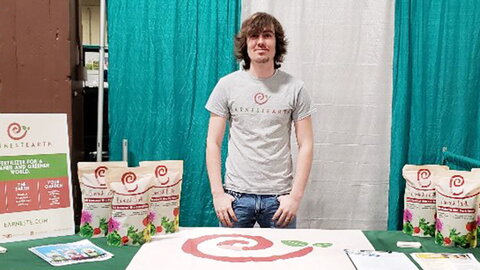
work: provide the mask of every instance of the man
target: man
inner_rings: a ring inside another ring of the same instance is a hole
[[[223,226],[234,227],[253,227],[256,222],[262,227],[272,228],[279,227],[295,228],[297,211],[304,193],[312,162],[313,140],[311,117],[313,110],[311,101],[304,87],[303,82],[278,69],[286,52],[287,43],[282,26],[272,15],[258,12],[243,22],[240,32],[235,38],[235,53],[238,60],[243,61],[243,69],[232,73],[220,79],[213,91],[205,107],[211,113],[208,131],[206,157],[207,166],[216,214]],[[230,125],[225,180],[225,187],[222,186],[221,171],[221,147],[227,121]],[[293,177],[290,141],[292,121],[295,126],[295,131],[298,144],[298,154],[295,177]]]

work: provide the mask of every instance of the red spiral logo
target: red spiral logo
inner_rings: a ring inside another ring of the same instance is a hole
[[[156,167],[155,172],[156,177],[166,176],[165,175],[167,174],[168,170],[166,166],[162,165]]]
[[[313,249],[312,247],[306,247],[296,251],[279,255],[265,256],[260,257],[246,256],[242,257],[240,256],[236,257],[230,256],[222,256],[207,254],[199,250],[199,245],[208,241],[218,241],[217,246],[226,249],[233,249],[237,251],[263,250],[272,247],[273,243],[265,238],[260,236],[255,236],[236,234],[224,234],[222,235],[208,235],[188,240],[183,244],[182,249],[185,253],[192,254],[193,256],[225,262],[269,262],[278,260],[282,260],[305,256],[310,253]],[[230,239],[232,238],[238,238],[236,239]]]
[[[8,126],[7,130],[7,134],[10,138],[14,140],[18,140],[23,139],[26,135],[29,128],[25,127],[23,127],[23,134],[22,131],[22,127],[20,124],[16,123],[12,123]]]
[[[456,195],[461,195],[463,192],[463,188],[461,188],[464,184],[464,178],[460,175],[455,175],[451,177],[450,182],[450,187],[453,195],[458,196]]]
[[[134,192],[138,189],[138,185],[135,185],[135,188],[131,189],[128,188],[128,186],[129,186],[135,182],[137,178],[135,174],[132,172],[127,172],[122,175],[121,180],[122,184],[126,187],[128,192]]]
[[[421,186],[421,187],[425,188],[430,186],[431,182],[432,181],[428,178],[432,175],[431,174],[430,170],[426,169],[420,169],[417,173],[417,179],[419,182]]]
[[[105,174],[107,170],[107,167],[105,166],[100,166],[96,168],[94,172],[95,176],[97,179],[101,177],[105,177]]]
[[[155,170],[155,174],[157,178],[162,177],[166,175],[167,175],[168,171],[167,167],[163,165],[158,165]],[[167,177],[166,181],[160,183],[161,185],[165,185],[169,183],[170,179],[171,178]]]
[[[266,103],[268,100],[269,98],[270,97],[264,94],[259,92],[260,93],[255,94],[254,99],[254,100],[258,105],[262,105]]]

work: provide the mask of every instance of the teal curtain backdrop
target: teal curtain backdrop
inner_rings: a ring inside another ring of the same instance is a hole
[[[404,164],[440,164],[442,160],[442,147],[447,147],[448,151],[458,155],[480,160],[480,96],[480,0],[397,0],[395,14],[392,120],[391,156],[388,229],[392,230],[400,228],[402,222],[403,200],[405,183],[401,175],[401,170]]]
[[[205,162],[205,147],[209,115],[204,106],[212,90],[219,78],[233,71],[238,67],[233,55],[233,38],[239,27],[241,0],[197,0],[181,1],[163,0],[147,1],[116,0],[108,2],[109,56],[109,96],[110,154],[111,160],[120,160],[122,155],[122,139],[127,139],[129,144],[129,165],[136,166],[140,160],[184,159],[184,171],[181,202],[180,226],[214,226],[218,224],[213,208]]]

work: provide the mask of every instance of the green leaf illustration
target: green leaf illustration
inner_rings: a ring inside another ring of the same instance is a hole
[[[318,247],[325,248],[329,247],[333,245],[332,243],[317,243],[313,244],[313,246]]]
[[[105,235],[107,233],[108,229],[108,223],[106,219],[107,218],[101,218],[99,223],[99,227]]]
[[[121,244],[121,238],[117,231],[115,231],[107,235],[107,244],[109,245],[116,246],[120,246]]]
[[[413,234],[413,231],[414,229],[411,223],[410,222],[406,222],[405,224],[404,222],[403,231],[405,233],[411,235]]]
[[[80,236],[84,237],[89,238],[93,236],[94,229],[93,228],[89,223],[86,223],[80,227],[80,231],[79,232]]]
[[[175,224],[175,220],[171,221],[166,217],[162,217],[161,224],[164,229],[166,234],[171,233],[175,233],[176,229]]]
[[[151,223],[150,222],[147,226],[147,227],[150,231],[150,235],[155,235],[156,233],[156,227]]]
[[[421,218],[419,221],[419,226],[423,231],[423,235],[426,236],[434,236],[435,234],[435,225],[433,224],[431,224],[424,219],[426,218]]]
[[[306,242],[295,240],[282,240],[281,242],[286,245],[288,246],[297,247],[303,247],[308,245],[308,243]]]
[[[435,236],[435,241],[438,245],[442,245],[443,244],[443,240],[444,238],[442,234],[438,231],[437,232]]]

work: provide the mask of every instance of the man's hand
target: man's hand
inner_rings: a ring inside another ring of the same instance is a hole
[[[293,196],[289,195],[285,195],[283,196],[279,196],[278,199],[280,203],[280,205],[273,217],[272,220],[276,221],[276,224],[280,227],[285,227],[290,224],[290,223],[296,216],[298,209],[300,205],[300,200],[294,198]]]
[[[231,227],[233,227],[232,218],[234,222],[238,221],[238,220],[234,212],[232,207],[232,203],[235,199],[234,197],[229,194],[225,193],[221,193],[221,194],[214,196],[213,197],[214,209],[215,207],[216,214],[220,222],[226,226]]]

